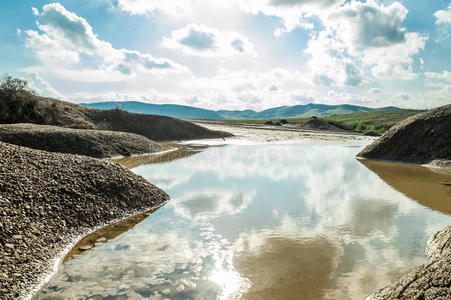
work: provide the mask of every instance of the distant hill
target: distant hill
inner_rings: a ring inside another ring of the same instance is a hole
[[[129,112],[160,115],[188,119],[212,119],[216,120],[227,119],[261,119],[284,118],[302,118],[314,116],[323,116],[349,114],[360,112],[367,112],[385,109],[396,109],[396,107],[387,107],[375,109],[367,107],[351,105],[336,105],[314,104],[287,106],[272,108],[258,112],[251,110],[221,110],[215,111],[188,106],[169,104],[152,104],[134,101],[127,101],[123,102],[103,102],[84,104],[82,105],[98,109],[110,109],[119,108]]]
[[[209,110],[193,107],[180,105],[166,104],[161,105],[155,104],[151,104],[134,101],[127,101],[123,102],[104,102],[85,104],[81,104],[90,108],[103,109],[113,109],[118,108],[130,112],[134,113],[147,114],[160,115],[178,118],[195,119],[223,119],[217,112]]]

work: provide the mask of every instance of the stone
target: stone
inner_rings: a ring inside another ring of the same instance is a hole
[[[90,245],[84,245],[78,248],[83,251],[89,250],[93,247]]]
[[[106,237],[103,237],[99,238],[95,241],[101,243],[108,241],[107,240],[107,238]]]

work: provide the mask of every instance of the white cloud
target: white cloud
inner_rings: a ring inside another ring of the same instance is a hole
[[[391,79],[412,80],[418,76],[413,70],[413,56],[417,54],[424,49],[427,38],[416,33],[408,32],[401,26],[408,11],[400,2],[394,2],[388,6],[380,5],[373,0],[365,2],[352,1],[335,9],[328,14],[320,15],[325,29],[312,37],[305,52],[312,55],[312,60],[308,63],[317,83],[339,85],[357,85],[365,80],[362,69],[370,68],[372,75],[379,79]]]
[[[305,52],[311,55],[308,65],[311,71],[313,82],[320,85],[359,85],[363,79],[363,70],[356,65],[352,58],[348,55],[346,55],[346,45],[342,42],[334,38],[334,37],[329,31],[322,31],[317,36],[312,38],[308,43],[308,47]]]
[[[395,2],[388,6],[379,5],[373,0],[365,2],[352,1],[330,14],[327,19],[327,25],[335,29],[337,33],[337,37],[346,42],[350,47],[351,52],[360,51],[370,48],[374,48],[385,47],[404,42],[406,30],[401,25],[407,14],[408,10],[399,2]]]
[[[308,20],[311,16],[325,13],[335,6],[336,7],[344,1],[338,0],[277,0],[238,0],[239,7],[243,11],[250,14],[257,14],[262,13],[268,16],[275,16],[281,19],[283,27],[276,30],[274,34],[278,35],[284,32],[289,32],[298,27],[302,27],[312,29],[314,25]]]
[[[372,69],[372,73],[376,78],[383,79],[393,79],[410,80],[418,78],[418,74],[414,72],[412,66],[414,61],[412,57],[424,49],[426,42],[428,38],[424,36],[421,36],[417,33],[406,33],[405,38],[405,42],[392,45],[388,47],[368,49],[363,56],[363,62],[369,65],[375,65]]]
[[[49,97],[59,98],[61,95],[55,88],[41,77],[40,74],[36,73],[30,73],[28,74],[27,74],[26,78],[31,88],[38,94],[42,96]]]
[[[148,14],[154,13],[181,17],[185,16],[191,12],[192,5],[192,1],[188,0],[173,0],[169,1],[163,0],[118,0],[117,4],[120,9],[124,11],[128,12],[133,15],[137,15]]]
[[[246,108],[259,110],[282,105],[292,105],[304,103],[305,99],[313,96],[312,86],[308,82],[308,77],[301,71],[294,71],[283,69],[274,69],[263,72],[249,71],[244,70],[238,71],[232,71],[221,68],[216,76],[210,77],[191,78],[183,81],[181,87],[186,93],[195,95],[198,100],[195,106],[210,107],[216,107],[221,104],[221,108],[227,109]],[[277,85],[279,89],[269,92],[267,90],[273,85]]]
[[[59,66],[64,65],[68,65],[78,63],[80,58],[78,52],[73,50],[69,50],[64,47],[60,42],[50,37],[46,34],[40,34],[36,31],[32,30],[28,30],[24,32],[27,36],[25,44],[28,48],[32,49],[39,58],[47,64],[54,64]]]
[[[426,77],[426,78],[430,79],[443,80],[447,81],[451,83],[451,71],[444,70],[442,73],[430,72],[426,72],[424,73]]]
[[[435,23],[438,24],[451,24],[451,4],[449,4],[448,8],[445,10],[440,10],[434,13],[434,15],[436,18],[437,19]]]
[[[31,7],[31,8],[33,15],[38,16],[39,14],[39,12],[37,8],[33,7]]]
[[[230,31],[224,31],[203,25],[191,24],[183,28],[173,31],[170,36],[163,39],[162,46],[169,48],[178,49],[187,54],[214,57],[223,57],[241,54],[250,54],[255,55],[255,52],[251,43],[247,38],[238,32]]]
[[[329,90],[326,95],[319,97],[315,98],[315,103],[320,104],[327,104],[331,105],[344,104],[348,104],[350,103],[360,105],[366,105],[370,104],[369,98],[368,97],[352,93],[342,92],[333,90]]]
[[[187,72],[186,68],[168,59],[156,58],[148,54],[126,49],[116,49],[108,42],[98,39],[89,23],[83,18],[66,10],[60,3],[45,4],[42,11],[39,15],[38,27],[40,32],[33,30],[25,31],[26,37],[26,46],[35,52],[42,61],[48,71],[66,75],[66,79],[73,79],[84,72],[98,75],[98,80],[111,81],[124,80],[124,77],[139,74],[146,74],[163,75],[169,73],[180,73]],[[77,81],[91,81],[92,76],[79,76]],[[89,63],[82,59],[83,55],[89,57]]]

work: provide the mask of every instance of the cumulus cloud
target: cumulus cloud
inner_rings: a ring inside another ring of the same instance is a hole
[[[408,11],[401,3],[395,2],[387,6],[377,3],[373,0],[367,2],[351,1],[335,9],[328,14],[320,15],[325,29],[312,37],[305,52],[312,55],[309,65],[316,83],[342,85],[358,85],[365,80],[363,70],[368,67],[374,77],[381,79],[396,79],[409,80],[414,79],[418,76],[413,70],[413,56],[419,53],[425,47],[425,43],[428,38],[417,33],[407,32],[402,25]]]
[[[157,13],[174,16],[184,16],[188,14],[191,10],[191,1],[187,0],[173,0],[169,1],[161,0],[118,0],[117,4],[120,9],[134,15]]]
[[[420,35],[416,33],[406,33],[405,39],[405,43],[395,44],[390,46],[377,49],[369,49],[365,51],[363,61],[369,65],[373,65],[372,73],[376,78],[383,79],[394,79],[409,80],[416,79],[419,75],[413,71],[413,64],[414,60],[412,57],[424,49],[428,37]]]
[[[277,0],[238,0],[238,4],[241,10],[250,14],[257,14],[261,13],[270,16],[274,16],[280,18],[282,21],[282,27],[277,29],[274,34],[278,35],[284,32],[289,32],[298,27],[302,27],[312,29],[313,25],[309,19],[310,16],[326,13],[330,8],[337,7],[344,1],[338,0]]]
[[[426,72],[424,73],[426,77],[426,78],[431,79],[443,80],[447,81],[451,83],[451,71],[444,70],[444,71],[440,73],[432,72]]]
[[[94,33],[92,28],[86,20],[67,10],[59,3],[45,4],[41,13],[38,13],[39,20],[38,25],[39,31],[31,30],[25,31],[26,37],[25,42],[27,47],[34,51],[41,60],[52,69],[59,69],[60,75],[68,73],[71,68],[75,73],[79,71],[84,62],[81,57],[86,56],[96,63],[89,67],[90,71],[101,71],[108,74],[117,74],[120,81],[123,77],[141,73],[164,74],[170,72],[186,72],[185,68],[167,59],[155,58],[149,54],[123,49],[116,49],[108,42],[100,40]],[[102,76],[103,80],[108,80],[108,76]],[[78,80],[83,81],[83,76]],[[62,66],[66,69],[61,70]]]
[[[406,30],[401,25],[407,14],[408,10],[399,2],[395,2],[388,6],[378,5],[374,0],[370,0],[364,3],[355,1],[350,2],[342,7],[338,10],[331,13],[327,20],[327,25],[332,26],[337,32],[338,37],[345,41],[351,46],[351,50],[361,51],[373,47],[384,47],[404,42]]]
[[[308,46],[305,52],[311,55],[311,58],[307,64],[311,71],[313,82],[320,85],[351,85],[355,86],[360,84],[363,79],[363,70],[357,66],[351,57],[346,52],[346,45],[342,42],[334,38],[334,37],[329,31],[322,31],[308,42]]]
[[[440,10],[434,13],[434,15],[436,18],[436,24],[451,24],[451,4],[449,4],[448,8],[445,10]]]
[[[53,86],[42,78],[39,73],[30,73],[28,74],[27,74],[26,78],[32,90],[33,90],[38,94],[42,96],[58,98],[62,95],[53,87]]]
[[[183,28],[173,31],[170,36],[163,39],[162,45],[165,47],[180,50],[187,54],[213,57],[218,56],[222,57],[231,56],[239,54],[255,54],[252,43],[244,36],[238,32],[230,31],[224,31],[203,25],[195,24],[191,24]]]

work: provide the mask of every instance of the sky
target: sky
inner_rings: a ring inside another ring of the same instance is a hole
[[[332,104],[350,104],[374,107],[392,106],[427,109],[451,103],[451,0],[401,0],[397,1],[379,0],[216,0],[95,0],[83,1],[1,0],[0,7],[0,72],[27,79],[34,90],[39,94],[77,103],[130,100],[161,104],[166,103],[188,105],[210,109],[261,110],[273,107],[311,103]]]

